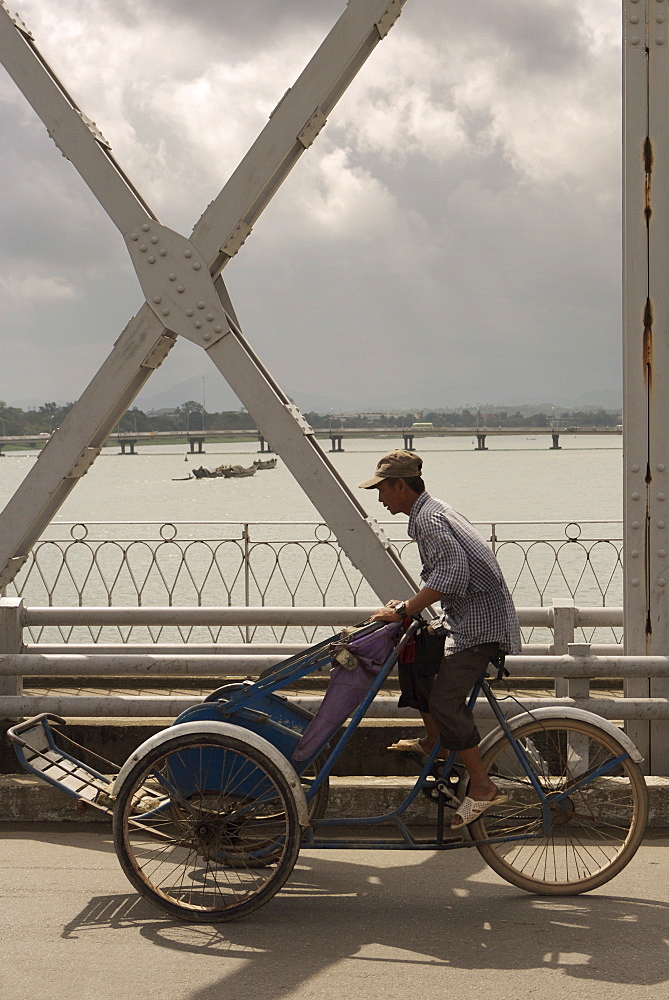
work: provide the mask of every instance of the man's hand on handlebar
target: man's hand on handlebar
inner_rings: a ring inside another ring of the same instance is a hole
[[[443,594],[429,587],[423,587],[418,593],[405,600],[392,599],[388,601],[384,607],[377,610],[372,617],[371,621],[382,621],[395,622],[400,621],[407,617],[417,616],[426,608],[437,604],[441,601]],[[400,605],[405,605],[399,610],[404,613],[397,614],[394,609]]]
[[[403,620],[403,616],[397,614],[394,610],[395,606],[404,602],[392,599],[385,606],[377,610],[372,617],[371,621],[378,621],[397,622]]]

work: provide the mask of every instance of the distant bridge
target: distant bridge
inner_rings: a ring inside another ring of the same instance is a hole
[[[317,438],[330,440],[330,452],[342,452],[344,439],[364,438],[398,438],[404,448],[411,450],[414,446],[414,440],[429,437],[470,437],[476,439],[476,450],[487,451],[486,438],[493,436],[523,436],[527,437],[550,436],[551,440],[550,450],[560,450],[559,440],[560,434],[579,435],[622,435],[621,427],[597,427],[588,425],[576,427],[438,427],[426,429],[387,427],[374,427],[318,428],[313,431]],[[118,431],[109,436],[108,441],[117,440],[123,454],[137,454],[136,445],[140,442],[175,440],[187,441],[191,454],[204,454],[204,442],[231,442],[246,439],[258,441],[260,453],[272,450],[256,429],[194,430],[190,429],[170,431]],[[29,435],[0,435],[0,457],[3,446],[22,445],[28,448],[42,448],[49,442],[50,434],[42,433]]]

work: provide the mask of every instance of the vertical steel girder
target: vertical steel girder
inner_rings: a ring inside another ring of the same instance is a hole
[[[281,457],[333,531],[347,556],[360,569],[379,597],[404,596],[415,590],[415,583],[392,551],[379,528],[331,465],[303,417],[281,390],[244,339],[220,273],[248,236],[254,223],[303,152],[312,144],[332,108],[376,45],[390,30],[407,0],[352,0],[294,85],[277,105],[267,125],[215,200],[208,206],[188,239],[162,225],[116,161],[102,133],[80,110],[36,48],[32,35],[20,19],[0,0],[0,59],[65,156],[70,159],[124,237],[147,302],[123,331],[106,361],[40,455],[37,462],[0,516],[0,589],[16,575],[32,547],[80,477],[88,470],[115,424],[181,334],[205,349],[254,419],[262,436]]]
[[[624,619],[625,653],[643,655],[666,654],[669,648],[669,362],[669,232],[669,44],[667,0],[624,0],[624,382]],[[629,732],[648,760],[651,773],[669,773],[669,727],[664,723],[630,724]],[[626,682],[627,697],[669,697],[669,681],[662,679],[639,679]]]

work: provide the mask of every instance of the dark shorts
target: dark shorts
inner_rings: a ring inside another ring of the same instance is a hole
[[[499,655],[499,643],[484,643],[444,657],[437,674],[432,680],[431,688],[428,699],[428,709],[438,726],[443,746],[450,750],[463,750],[477,746],[480,741],[480,735],[474,722],[473,714],[466,704],[467,696],[491,659]]]

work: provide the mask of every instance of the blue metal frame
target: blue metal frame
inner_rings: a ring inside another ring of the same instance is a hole
[[[67,784],[33,765],[26,757],[25,750],[29,749],[33,755],[48,759],[52,766],[66,761],[74,765],[77,770],[85,772],[92,786],[97,783],[110,789],[114,781],[90,766],[85,764],[58,746],[55,742],[50,723],[52,721],[64,724],[65,720],[58,716],[50,713],[43,713],[9,729],[7,735],[13,744],[17,758],[27,772],[35,775],[75,800],[83,799],[80,791],[72,788]],[[39,725],[45,735],[49,749],[56,759],[50,758],[42,751],[35,748],[28,742],[23,740],[21,734]],[[87,803],[103,812],[112,814],[108,808],[86,799]],[[74,772],[66,770],[66,777],[72,777]],[[105,791],[104,787],[98,790]]]
[[[388,849],[444,850],[505,842],[532,840],[547,834],[550,830],[552,812],[580,787],[611,770],[629,755],[624,754],[610,761],[560,793],[546,795],[522,746],[516,739],[486,678],[487,670],[478,680],[469,697],[468,704],[472,710],[482,691],[541,804],[543,822],[541,832],[476,840],[456,836],[444,840],[444,820],[445,796],[441,793],[437,800],[437,829],[435,839],[423,840],[415,838],[407,828],[401,816],[427,785],[427,778],[433,774],[439,746],[435,746],[425,762],[410,793],[394,811],[375,816],[331,818],[313,822],[303,837],[303,847],[323,849],[365,848]],[[275,693],[316,670],[330,665],[331,638],[313,646],[307,654],[298,654],[256,682],[230,694],[217,708],[222,716],[234,723],[237,716],[243,724],[246,703],[257,695]],[[306,792],[307,802],[311,801],[333,769],[370,705],[398,660],[405,645],[420,626],[420,621],[414,621],[385,662],[378,675]],[[317,826],[356,828],[379,825],[392,822],[403,838],[400,842],[381,839],[347,840],[318,838]],[[448,781],[456,761],[457,752],[451,751],[435,782]],[[296,767],[299,772],[324,749],[320,747],[309,761],[301,761]]]
[[[303,847],[328,849],[359,848],[389,849],[444,850],[488,844],[533,840],[549,834],[555,808],[567,803],[570,796],[589,782],[609,772],[630,755],[625,753],[586,773],[561,792],[546,794],[522,745],[516,739],[490,687],[485,671],[470,693],[468,704],[472,710],[482,690],[525,775],[535,790],[542,812],[542,828],[536,832],[474,840],[456,833],[445,840],[444,811],[457,754],[453,750],[438,771],[436,765],[439,746],[435,746],[425,761],[413,787],[404,800],[395,810],[377,816],[332,818],[312,821],[303,838]],[[276,719],[269,718],[273,710],[284,721],[282,701],[268,701],[268,697],[319,669],[330,666],[332,638],[327,638],[310,649],[283,662],[255,682],[228,685],[218,700],[211,700],[184,713],[176,722],[199,719],[203,714],[209,719],[218,716],[250,730],[267,721],[267,738],[289,735],[296,742],[300,735]],[[313,800],[352,737],[358,725],[421,622],[414,620],[385,662],[368,691],[305,793],[308,802]],[[8,734],[24,767],[77,799],[78,793],[30,765],[23,754],[21,733],[37,724],[43,725],[50,748],[106,785],[109,779],[58,748],[53,739],[48,719],[63,720],[45,714],[13,727]],[[413,837],[401,816],[423,790],[436,790],[435,804],[437,812],[435,837],[426,840]],[[371,827],[391,822],[399,832],[402,840],[370,839],[324,839],[317,835],[318,825],[342,828]],[[300,775],[325,749],[320,746],[310,759],[292,764]],[[356,633],[356,639],[363,635],[366,627],[375,628],[379,625],[366,623]],[[153,812],[159,812],[165,807],[160,803]]]

